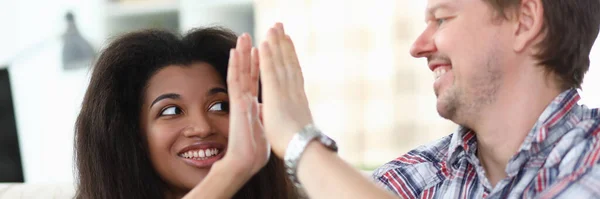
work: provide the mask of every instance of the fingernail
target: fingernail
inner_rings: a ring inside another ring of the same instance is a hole
[[[276,33],[276,29],[275,28],[271,28],[268,30],[268,34],[275,34]]]

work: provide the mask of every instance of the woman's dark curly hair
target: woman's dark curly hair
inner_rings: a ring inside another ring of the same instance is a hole
[[[235,48],[237,37],[231,30],[217,27],[194,29],[182,37],[169,32],[160,30],[147,30],[125,34],[109,44],[99,57],[93,69],[91,79],[76,122],[75,143],[75,156],[78,175],[78,185],[76,198],[121,199],[139,199],[164,198],[167,186],[154,169],[149,158],[147,142],[141,132],[140,117],[143,92],[151,76],[161,69],[170,65],[189,66],[195,62],[204,62],[213,66],[225,81],[230,48]],[[266,166],[253,177],[236,194],[233,198],[255,198],[259,199],[280,198],[297,198],[297,192],[286,177],[282,161],[272,155]]]

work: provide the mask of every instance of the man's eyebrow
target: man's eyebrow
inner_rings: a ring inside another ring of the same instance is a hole
[[[427,10],[428,13],[432,13],[433,14],[436,10],[441,9],[447,9],[451,7],[448,3],[449,2],[441,2],[443,3],[438,3],[433,5],[433,6],[428,7]]]
[[[437,10],[444,9],[449,9],[451,6],[446,2],[441,2],[443,3],[438,3],[431,6],[426,9],[426,17],[425,22],[426,22],[434,15]]]

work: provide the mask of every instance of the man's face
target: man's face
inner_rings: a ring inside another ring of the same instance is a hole
[[[504,23],[503,19],[498,19],[493,9],[482,0],[428,0],[426,17],[427,27],[415,41],[410,51],[411,55],[418,58],[427,58],[429,67],[435,75],[434,90],[437,97],[437,110],[441,116],[462,125],[468,125],[476,120],[485,107],[495,101],[498,88],[502,85],[506,62],[514,34],[511,33],[510,23]]]

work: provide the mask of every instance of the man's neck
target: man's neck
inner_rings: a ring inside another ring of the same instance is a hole
[[[527,135],[533,127],[539,117],[545,109],[552,101],[561,92],[549,78],[538,71],[542,67],[526,67],[528,71],[522,71],[515,76],[507,77],[502,86],[498,91],[496,101],[482,111],[476,123],[470,126],[477,136],[478,150],[477,154],[486,172],[487,177],[492,186],[494,186],[507,175],[505,171],[507,165],[509,161],[519,149]]]

